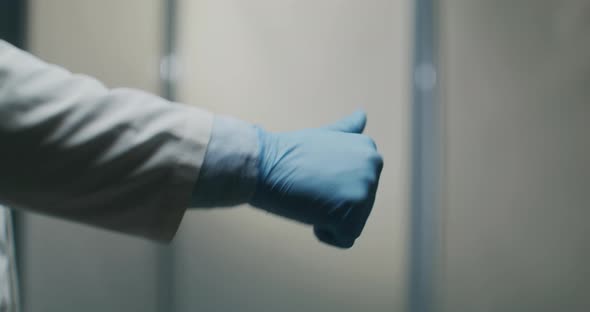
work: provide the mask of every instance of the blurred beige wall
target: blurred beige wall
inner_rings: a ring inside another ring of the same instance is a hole
[[[375,207],[363,235],[352,250],[337,250],[317,242],[310,228],[246,207],[234,209],[187,213],[175,244],[176,272],[176,299],[178,311],[405,311],[407,216],[408,110],[412,4],[408,1],[372,0],[357,1],[347,0],[250,0],[186,0],[180,2],[181,101],[203,106],[216,112],[233,115],[278,131],[320,126],[334,121],[360,107],[367,109],[369,121],[367,131],[376,141],[385,158],[385,166]]]
[[[162,1],[154,0],[127,0],[123,1],[109,0],[104,1],[82,0],[55,0],[49,1],[29,0],[29,22],[28,45],[31,51],[49,61],[65,66],[72,71],[92,75],[111,87],[119,87],[123,86],[139,88],[158,93],[159,83],[159,60],[161,52],[162,24]]]
[[[590,0],[553,1],[547,0],[488,1],[480,0],[446,0],[441,2],[443,78],[447,123],[446,153],[447,157],[445,244],[442,281],[440,287],[443,311],[519,311],[560,311],[579,312],[590,311],[590,225],[590,35]]]
[[[21,266],[24,306],[26,311],[156,311],[158,295],[156,267],[156,248],[154,244],[146,241],[46,217],[27,214],[24,220]],[[158,92],[158,68],[160,49],[161,3],[155,0],[99,0],[30,0],[28,45],[32,52],[46,60],[66,67],[72,71],[95,76],[109,86],[135,87],[154,92]]]

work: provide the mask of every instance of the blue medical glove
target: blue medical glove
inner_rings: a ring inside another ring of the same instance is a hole
[[[258,178],[256,190],[250,204],[276,214],[314,226],[314,231],[319,240],[325,243],[342,248],[350,248],[361,233],[373,206],[383,161],[372,139],[362,134],[366,121],[365,113],[359,111],[331,126],[321,128],[282,133],[271,133],[258,128],[259,147]]]

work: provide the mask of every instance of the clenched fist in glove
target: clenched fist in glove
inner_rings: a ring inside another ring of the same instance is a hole
[[[259,142],[260,146],[258,183],[253,197],[250,202],[254,206],[285,217],[313,225],[316,236],[323,242],[342,248],[350,248],[362,231],[373,205],[383,161],[372,139],[362,134],[366,121],[366,115],[362,112],[357,112],[352,115],[331,126],[283,133],[270,133],[258,128]]]
[[[328,244],[343,248],[350,248],[361,233],[373,206],[383,161],[372,139],[362,134],[366,121],[366,113],[359,111],[337,123],[326,127],[279,133],[269,132],[236,119],[220,116],[215,119],[212,136],[194,195],[194,207],[225,206],[234,205],[247,201],[252,205],[278,215],[312,225],[318,239]]]

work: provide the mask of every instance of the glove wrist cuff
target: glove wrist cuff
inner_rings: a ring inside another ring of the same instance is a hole
[[[254,193],[258,178],[259,141],[256,127],[243,121],[231,117],[217,115],[214,119],[211,137],[200,174],[193,195],[193,207],[209,207],[232,206],[249,202]]]

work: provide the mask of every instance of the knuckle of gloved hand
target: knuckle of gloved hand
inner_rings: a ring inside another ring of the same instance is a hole
[[[362,205],[365,202],[369,196],[369,190],[367,186],[363,184],[359,184],[353,189],[355,190],[351,190],[346,193],[346,198],[347,204],[351,205],[354,207]]]
[[[362,233],[364,221],[358,218],[356,213],[351,213],[344,219],[333,220],[329,223],[323,224],[322,229],[320,233],[323,238],[329,238],[329,241],[334,242],[338,247],[351,248],[355,241]]]
[[[366,135],[362,135],[362,137],[364,141],[370,148],[375,149],[377,148],[377,145],[373,138],[370,137]]]
[[[378,182],[382,166],[378,157],[373,157],[375,158],[370,161],[369,161],[363,175],[363,180],[367,185],[371,186],[377,183]]]
[[[354,245],[356,238],[356,237],[353,238],[352,236],[348,235],[339,239],[339,247],[342,248],[346,249],[350,248]]]
[[[383,158],[381,154],[375,150],[370,150],[372,151],[369,151],[365,154],[364,163],[366,167],[364,168],[368,171],[375,172],[373,171],[379,172],[382,168],[384,163]]]
[[[382,169],[384,165],[384,161],[382,155],[378,153],[375,153],[374,157],[373,155],[373,160],[375,164],[378,171],[380,172]]]
[[[356,227],[349,227],[349,228],[341,230],[340,233],[340,241],[343,242],[350,242],[352,247],[352,245],[359,236],[360,238],[362,230],[360,230]]]
[[[356,227],[350,222],[345,221],[341,221],[331,227],[330,233],[331,233],[333,237],[339,240],[352,240],[357,238],[356,231],[357,233]]]

